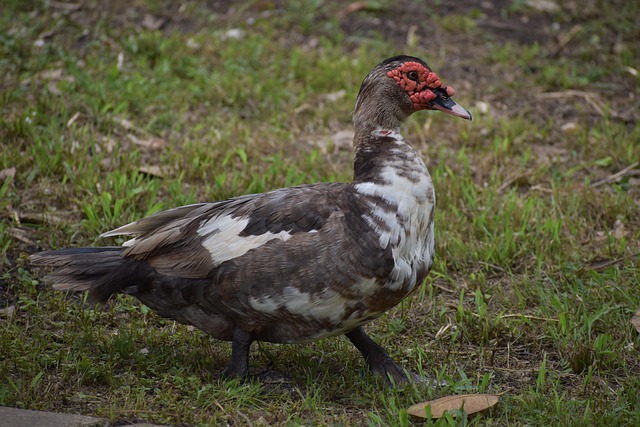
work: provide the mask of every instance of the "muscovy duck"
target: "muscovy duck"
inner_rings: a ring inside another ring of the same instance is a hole
[[[363,80],[353,113],[355,154],[353,182],[303,185],[209,203],[193,204],[163,211],[103,234],[107,236],[130,235],[134,238],[117,247],[71,248],[32,254],[32,264],[53,267],[50,277],[56,290],[88,291],[91,300],[100,302],[119,292],[132,295],[163,317],[197,327],[214,338],[233,342],[231,360],[223,372],[225,376],[247,377],[249,370],[249,349],[252,342],[301,343],[344,334],[357,347],[372,372],[394,382],[408,381],[408,375],[365,332],[362,326],[394,307],[421,284],[431,268],[434,255],[434,220],[435,196],[432,179],[421,157],[400,135],[401,122],[418,110],[439,110],[471,121],[471,114],[452,100],[453,87],[444,85],[424,61],[412,56],[397,56],[382,61]]]

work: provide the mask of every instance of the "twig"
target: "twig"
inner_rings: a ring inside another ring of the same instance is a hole
[[[241,410],[236,409],[236,413],[244,419],[245,423],[244,425],[250,426],[253,427],[253,424],[247,415],[240,411]]]
[[[635,254],[630,254],[616,259],[603,261],[594,263],[593,262],[589,265],[585,265],[581,270],[583,272],[592,270],[593,271],[599,271],[626,260],[635,257],[640,256],[640,253],[633,253]]]
[[[548,321],[558,322],[558,319],[535,316],[522,314],[518,313],[512,313],[510,314],[506,314],[500,317],[505,318],[509,318],[522,317],[533,320]]]
[[[497,370],[510,372],[517,373],[527,373],[531,371],[531,369],[530,368],[520,369],[516,369],[508,367],[506,367],[506,368],[493,365],[491,368]]]
[[[486,266],[496,270],[502,273],[506,273],[506,272],[502,267],[489,263],[482,261],[478,261],[478,263]]]
[[[532,173],[531,172],[527,172],[523,174],[516,175],[508,179],[498,188],[498,192],[502,192],[512,185],[513,184],[523,179],[530,177]]]
[[[595,99],[599,96],[597,93],[574,90],[568,90],[561,92],[550,92],[542,93],[537,95],[538,98],[547,98],[554,99],[559,98],[576,96],[585,99],[596,111],[600,116],[605,116],[604,109],[605,107]],[[614,110],[610,109],[610,115],[615,118],[620,118],[624,119],[624,117],[620,114]]]
[[[222,411],[225,413],[226,413],[226,412],[223,406],[216,400],[214,400],[214,404]]]
[[[81,113],[78,111],[69,119],[67,123],[67,127],[71,127],[72,124],[79,118]]]
[[[541,185],[535,185],[530,187],[530,190],[534,190],[543,192],[548,193],[553,193],[553,189],[548,188],[540,186]]]
[[[558,45],[551,54],[551,56],[557,56],[575,36],[582,28],[580,24],[574,26],[566,32],[562,34],[558,37]]]
[[[640,175],[640,169],[636,170],[632,169],[640,164],[640,162],[636,162],[618,172],[603,179],[595,183],[591,184],[591,187],[596,187],[613,182],[625,176]]]
[[[455,293],[457,292],[453,290],[445,287],[434,282],[432,282],[431,285],[443,291],[450,293]]]

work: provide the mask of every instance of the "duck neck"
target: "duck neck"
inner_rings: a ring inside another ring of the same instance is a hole
[[[417,153],[410,144],[406,142],[398,130],[379,127],[371,131],[368,135],[362,136],[356,142],[354,161],[354,183],[370,182],[375,184],[384,185],[388,184],[391,175],[406,176],[413,180],[415,176],[427,173],[424,164]]]

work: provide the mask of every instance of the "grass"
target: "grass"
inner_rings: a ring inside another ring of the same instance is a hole
[[[0,309],[15,308],[0,314],[0,405],[102,416],[115,423],[143,420],[168,424],[407,425],[423,423],[408,417],[406,407],[418,402],[456,393],[505,393],[497,407],[471,417],[439,420],[438,425],[640,425],[640,336],[629,321],[640,306],[640,209],[638,100],[639,8],[632,2],[592,2],[579,9],[559,1],[560,11],[541,13],[521,2],[503,2],[489,10],[463,2],[447,7],[435,1],[428,11],[411,2],[371,2],[363,9],[347,13],[337,1],[293,2],[281,8],[257,0],[231,10],[201,4],[140,0],[105,7],[88,1],[70,4],[10,1],[1,8],[0,23]],[[162,319],[130,298],[119,297],[104,307],[89,307],[79,298],[53,292],[28,265],[27,255],[42,249],[122,242],[98,240],[97,234],[164,208],[310,182],[351,179],[351,151],[332,142],[332,134],[350,128],[350,114],[361,79],[381,59],[402,52],[425,57],[444,80],[457,88],[456,99],[476,115],[470,124],[443,115],[424,113],[412,116],[403,133],[424,154],[438,190],[437,257],[432,273],[416,294],[367,328],[403,367],[425,374],[439,384],[386,389],[365,373],[362,359],[344,338],[330,339],[307,345],[255,345],[251,365],[256,372],[270,362],[292,374],[296,387],[288,391],[268,385],[216,380],[230,354],[229,344],[213,341],[199,331]]]

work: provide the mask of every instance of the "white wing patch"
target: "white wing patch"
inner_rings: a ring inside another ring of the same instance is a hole
[[[198,234],[203,237],[202,245],[208,250],[214,263],[216,266],[228,260],[239,257],[251,250],[259,247],[274,239],[278,239],[285,241],[293,236],[285,230],[275,233],[268,232],[258,235],[239,236],[246,227],[249,222],[249,218],[234,218],[228,215],[218,217],[212,218],[201,225],[197,231]]]
[[[122,246],[125,247],[129,247],[133,246],[136,242],[136,238],[132,238],[134,239],[130,239],[122,243]]]

